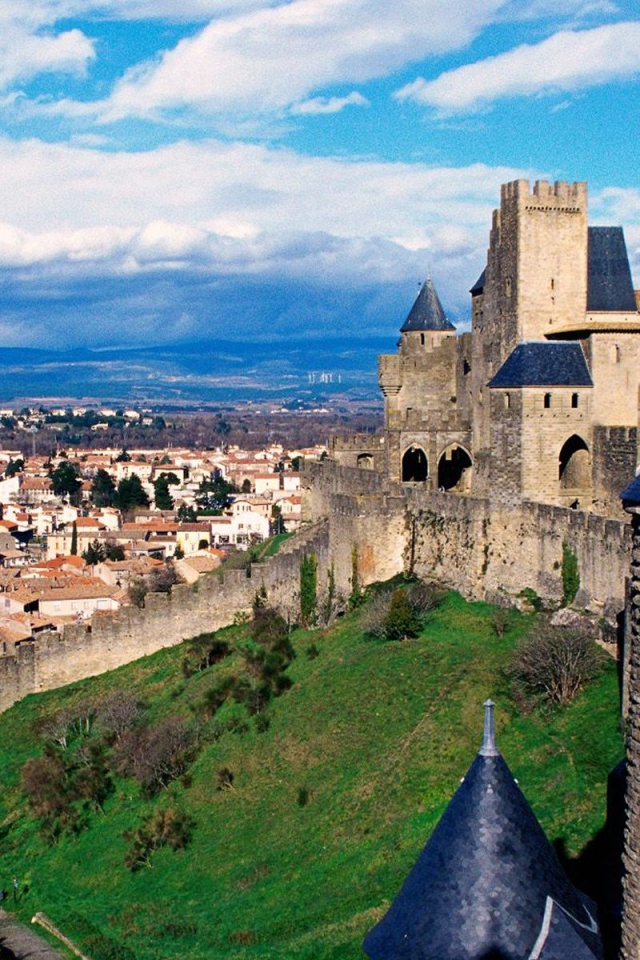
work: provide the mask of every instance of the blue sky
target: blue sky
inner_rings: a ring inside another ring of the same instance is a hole
[[[394,335],[408,312],[425,272],[430,271],[451,320],[468,321],[468,290],[483,267],[491,215],[502,182],[519,177],[589,181],[591,223],[623,224],[636,280],[640,286],[640,13],[634,0],[466,0],[145,0],[4,0],[0,10],[0,160],[3,188],[0,203],[0,346],[93,347],[206,339]]]

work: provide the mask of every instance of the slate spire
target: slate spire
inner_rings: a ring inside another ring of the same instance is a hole
[[[455,328],[447,319],[436,290],[429,275],[421,288],[410,312],[400,330],[401,333],[417,331],[434,331],[455,332]]]
[[[495,744],[492,702],[485,703],[485,723],[483,745],[388,912],[364,940],[364,950],[372,960],[592,960],[602,955],[594,903],[573,887]]]

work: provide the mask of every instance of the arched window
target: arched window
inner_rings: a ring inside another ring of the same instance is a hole
[[[571,407],[576,410],[579,406],[579,394],[575,393],[573,393],[571,399]]]
[[[456,445],[452,445],[445,450],[438,461],[438,489],[467,491],[470,487],[470,470],[472,466],[472,459],[463,447]]]
[[[504,393],[504,408],[506,409],[510,409],[511,403],[511,396],[509,392]]]
[[[577,435],[573,435],[564,443],[559,456],[559,473],[560,489],[568,491],[584,491],[590,489],[591,483],[591,464],[589,448],[584,440]]]
[[[428,462],[427,457],[423,449],[413,444],[404,454],[402,460],[402,482],[425,482],[428,477]]]
[[[545,393],[543,403],[545,409],[549,409],[551,406],[551,394],[549,393]]]

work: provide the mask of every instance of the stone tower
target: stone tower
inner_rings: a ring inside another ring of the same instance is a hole
[[[460,374],[460,344],[464,341],[456,336],[455,327],[447,319],[432,281],[429,277],[423,285],[411,310],[400,330],[401,335],[397,354],[381,356],[379,360],[379,384],[385,399],[385,414],[388,474],[392,480],[408,483],[425,483],[431,488],[442,485],[444,464],[460,457],[457,451],[461,436],[469,443],[470,425],[458,400],[458,381]],[[465,467],[471,465],[470,457],[464,454]]]
[[[532,187],[523,179],[502,186],[500,208],[494,211],[485,270],[471,289],[472,333],[456,337],[430,280],[425,283],[401,331],[398,353],[379,358],[379,383],[385,399],[386,474],[390,481],[488,498],[510,504],[531,500],[619,515],[617,492],[638,464],[638,399],[640,383],[640,321],[622,228],[587,226],[587,184],[539,181]]]

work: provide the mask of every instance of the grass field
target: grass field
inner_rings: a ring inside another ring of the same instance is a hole
[[[622,755],[616,668],[609,661],[601,677],[566,708],[522,715],[511,700],[503,668],[510,649],[531,624],[531,618],[515,614],[504,637],[495,637],[487,605],[467,603],[452,593],[427,622],[419,639],[388,643],[363,639],[356,610],[330,630],[296,631],[292,637],[297,656],[289,668],[293,687],[269,705],[269,728],[260,733],[240,703],[227,705],[201,727],[202,747],[184,782],[176,782],[153,799],[144,799],[135,780],[119,779],[102,812],[92,814],[87,828],[52,845],[43,838],[20,790],[20,767],[43,748],[35,729],[40,719],[66,705],[116,689],[135,691],[155,720],[173,712],[191,719],[204,691],[227,666],[224,662],[185,679],[180,648],[166,650],[106,675],[22,701],[0,717],[0,883],[8,889],[13,874],[29,886],[17,909],[25,920],[41,909],[95,960],[191,960],[267,958],[274,960],[355,960],[362,957],[361,940],[392,899],[476,753],[482,736],[483,702],[489,695],[496,703],[497,744],[551,840],[560,842],[575,859],[603,826],[607,775]],[[152,810],[172,803],[186,810],[196,824],[186,850],[157,850],[151,867],[132,873],[123,866],[128,843],[122,835]],[[249,728],[212,737],[214,725],[243,714]],[[234,772],[232,789],[217,790],[217,772],[224,767]]]

